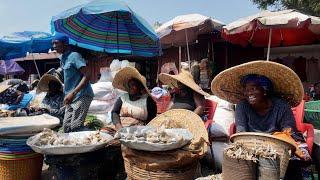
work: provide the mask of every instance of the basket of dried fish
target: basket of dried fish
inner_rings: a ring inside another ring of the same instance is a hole
[[[151,151],[166,151],[180,148],[184,146],[189,143],[192,139],[192,134],[186,129],[166,129],[162,127],[158,128],[154,128],[146,126],[134,126],[130,127],[124,127],[116,134],[115,138],[120,138],[121,143],[126,146],[130,148],[138,150]]]
[[[243,180],[252,179],[258,179],[256,178],[257,172],[257,164],[256,157],[246,148],[245,148],[240,144],[233,144],[228,146],[229,147],[225,149],[223,153],[222,174],[222,179],[228,179],[226,180],[233,179]]]
[[[127,178],[130,180],[143,180],[147,179],[152,180],[160,180],[158,179],[167,180],[193,180],[196,173],[198,162],[198,161],[193,162],[192,164],[182,165],[178,168],[172,168],[155,171],[152,171],[139,168],[135,163],[135,162],[129,160],[125,158],[124,160],[126,173],[127,173]]]
[[[53,131],[49,129],[44,129],[44,131],[31,137],[27,141],[27,145],[31,147],[34,151],[42,154],[55,155],[75,154],[89,152],[105,147],[113,138],[112,136],[106,133],[103,133],[99,131],[87,131],[67,133],[58,133]]]
[[[274,136],[267,134],[263,133],[245,132],[243,133],[238,133],[231,136],[230,140],[231,142],[235,142],[243,144],[246,148],[252,149],[256,149],[260,147],[270,146],[271,147],[276,151],[280,158],[280,178],[284,178],[291,154],[295,151],[295,146],[292,144]]]

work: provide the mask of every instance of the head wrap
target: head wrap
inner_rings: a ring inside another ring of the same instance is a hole
[[[260,75],[256,74],[251,74],[244,76],[241,81],[241,83],[244,87],[248,82],[253,82],[262,87],[265,91],[269,92],[273,92],[273,85],[271,80],[265,76]]]
[[[62,42],[66,44],[69,44],[69,39],[65,34],[56,32],[53,38],[53,40],[56,40]]]

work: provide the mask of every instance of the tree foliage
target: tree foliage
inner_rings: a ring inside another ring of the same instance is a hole
[[[253,1],[253,3],[257,4],[259,8],[264,9],[271,8],[279,10],[284,9],[295,9],[303,13],[320,17],[320,0],[251,0]]]

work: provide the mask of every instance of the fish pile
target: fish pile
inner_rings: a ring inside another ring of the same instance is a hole
[[[247,147],[240,143],[232,143],[226,148],[224,153],[229,157],[232,158],[244,160],[251,160],[255,162],[257,162],[259,158],[266,158],[274,160],[276,160],[279,155],[276,150],[274,150],[272,146],[268,145],[257,145],[253,148],[251,149]]]
[[[57,146],[76,145],[92,145],[106,142],[108,140],[100,134],[100,131],[96,131],[88,135],[82,137],[68,136],[62,133],[58,133],[49,129],[45,129],[40,133],[36,135],[36,136],[31,143],[37,146]]]
[[[142,130],[137,130],[132,133],[129,132],[129,128],[127,128],[127,131],[123,133],[117,134],[116,137],[118,137],[121,139],[125,140],[142,142],[155,143],[163,144],[178,143],[183,141],[183,137],[179,135],[175,135],[170,133],[167,133],[164,128],[165,127],[160,127],[162,128]]]

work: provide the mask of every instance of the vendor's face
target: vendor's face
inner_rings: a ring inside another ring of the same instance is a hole
[[[137,80],[133,79],[132,79],[128,82],[128,86],[129,88],[128,93],[131,95],[136,95],[140,94],[140,89],[139,82]]]
[[[52,95],[53,95],[59,92],[61,88],[61,86],[58,82],[52,81],[50,81],[48,85],[48,93]]]
[[[265,93],[264,89],[260,86],[253,82],[247,82],[244,88],[244,94],[247,100],[251,105],[255,105],[261,102],[265,97]]]
[[[61,41],[57,40],[53,40],[52,42],[53,46],[53,49],[56,50],[57,53],[62,54],[64,52],[65,48],[65,44]]]

